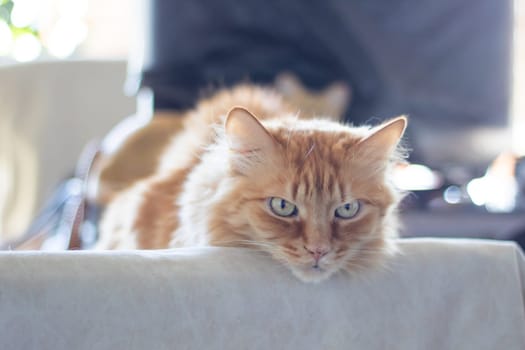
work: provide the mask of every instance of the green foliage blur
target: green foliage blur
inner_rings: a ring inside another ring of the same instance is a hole
[[[38,38],[38,33],[37,29],[30,26],[22,27],[17,27],[12,23],[11,18],[12,10],[13,12],[14,2],[11,0],[0,0],[0,21],[3,21],[7,24],[11,31],[13,38],[15,38],[23,34],[29,34],[33,35]]]

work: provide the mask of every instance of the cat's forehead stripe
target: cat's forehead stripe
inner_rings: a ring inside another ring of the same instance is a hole
[[[319,161],[318,161],[299,168],[295,168],[291,169],[293,175],[290,177],[290,191],[293,199],[304,198],[313,199],[318,197],[316,196],[334,197],[341,199],[345,197],[343,179],[339,177],[335,168],[329,165],[325,165]]]

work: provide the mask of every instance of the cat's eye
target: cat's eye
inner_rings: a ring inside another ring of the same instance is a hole
[[[354,200],[352,201],[344,204],[335,209],[335,216],[338,218],[345,219],[349,219],[353,218],[359,213],[361,205],[359,201],[360,200]]]
[[[289,217],[296,216],[298,212],[296,205],[282,198],[276,197],[272,197],[268,199],[268,204],[272,212],[276,215],[283,217]]]

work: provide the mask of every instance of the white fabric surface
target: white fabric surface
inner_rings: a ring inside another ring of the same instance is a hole
[[[525,349],[524,285],[525,265],[522,253],[514,244],[486,241],[415,239],[401,241],[401,254],[391,261],[388,269],[355,276],[340,275],[319,284],[305,284],[293,277],[289,271],[266,256],[246,249],[226,248],[201,248],[166,251],[91,252],[45,253],[39,252],[5,252],[0,254],[0,349],[404,349],[506,349]]]

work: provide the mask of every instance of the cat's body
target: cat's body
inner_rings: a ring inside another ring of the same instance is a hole
[[[319,281],[341,268],[350,270],[375,264],[393,247],[391,241],[397,234],[397,217],[395,210],[400,197],[389,181],[390,164],[397,155],[396,147],[405,127],[405,118],[399,118],[376,129],[348,127],[332,121],[320,119],[301,120],[294,109],[283,102],[279,95],[271,91],[251,86],[242,86],[232,90],[225,90],[198,105],[186,119],[184,129],[175,137],[165,153],[157,174],[139,182],[115,198],[106,211],[101,227],[100,249],[155,249],[172,247],[205,245],[250,247],[264,250],[289,267],[300,278],[307,281]],[[245,107],[230,109],[238,105]]]

